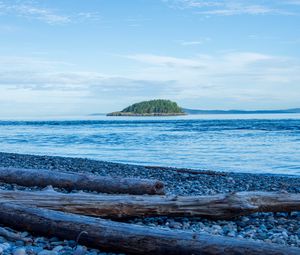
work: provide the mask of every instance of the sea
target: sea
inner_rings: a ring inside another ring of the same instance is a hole
[[[0,121],[0,152],[7,152],[40,155],[49,155],[86,158],[120,163],[185,168],[204,170],[256,173],[294,175],[300,175],[300,114],[280,114],[276,115],[264,114],[255,115],[251,114],[235,115],[192,115],[172,117],[108,117],[103,115],[95,116],[89,116],[53,117],[44,119],[18,120],[7,119]]]

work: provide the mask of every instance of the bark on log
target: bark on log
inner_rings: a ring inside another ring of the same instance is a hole
[[[99,195],[86,193],[82,192],[78,193],[65,194],[56,192],[52,189],[39,192],[12,191],[0,190],[0,203],[9,202],[44,208],[61,211],[91,216],[97,216],[105,218],[123,218],[147,216],[168,216],[172,217],[179,216],[192,217],[190,216],[204,217],[216,219],[227,219],[242,215],[247,215],[256,212],[281,212],[300,211],[300,194],[279,193],[271,192],[245,192],[207,196],[188,196],[184,197],[146,196],[120,195]]]
[[[0,168],[0,181],[7,183],[11,183],[26,186],[35,186],[44,187],[51,185],[55,187],[62,188],[69,190],[88,190],[106,193],[125,193],[138,195],[145,194],[164,194],[164,185],[162,182],[155,180],[150,180],[135,178],[123,178],[107,177],[68,172],[40,169],[27,169],[5,168]]]
[[[261,242],[257,242],[234,238],[217,236],[202,234],[200,235],[192,232],[167,230],[147,227],[132,224],[115,222],[98,218],[77,215],[37,208],[30,208],[23,206],[6,203],[0,203],[0,222],[15,228],[20,228],[41,235],[55,236],[61,238],[75,240],[79,233],[86,231],[89,235],[82,235],[80,239],[80,243],[109,251],[122,252],[130,254],[178,254],[182,255],[189,254],[202,254],[200,255],[216,254],[246,254],[250,255],[255,254],[274,255],[296,255],[300,254],[300,248],[295,248],[268,244]]]

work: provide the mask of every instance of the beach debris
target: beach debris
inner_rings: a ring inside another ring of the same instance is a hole
[[[145,194],[149,194],[153,195],[158,194],[164,194],[164,185],[161,181],[149,179],[131,178],[121,178],[79,173],[67,172],[56,170],[34,169],[4,168],[0,168],[0,181],[7,183],[16,184],[23,186],[36,186],[44,188],[50,185],[59,188],[63,188],[70,191],[73,190],[86,190],[107,193],[122,193],[140,195]]]
[[[35,191],[18,191],[0,190],[0,202],[3,203],[7,202],[26,205],[32,207],[37,207],[66,212],[91,216],[116,219],[151,216],[186,217],[200,217],[214,219],[231,219],[238,216],[243,216],[259,212],[285,212],[300,211],[300,194],[294,193],[270,192],[233,192],[225,194],[210,195],[204,196],[154,196],[144,195],[144,196],[120,194],[116,195],[100,194],[92,194],[83,192],[77,193],[62,193],[51,190]]]
[[[43,235],[52,236],[56,236],[64,239],[75,240],[79,233],[84,229],[90,234],[88,236],[83,235],[80,240],[82,244],[108,251],[116,251],[131,254],[209,254],[258,254],[271,255],[275,254],[296,255],[300,254],[299,248],[270,244],[262,242],[258,242],[235,238],[204,234],[197,234],[189,231],[185,231],[162,229],[112,221],[103,219],[43,209],[8,203],[0,203],[0,223],[4,223],[16,228],[26,229]]]

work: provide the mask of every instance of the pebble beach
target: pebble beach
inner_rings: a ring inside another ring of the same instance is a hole
[[[218,172],[198,170],[202,174],[196,174],[185,169],[181,169],[113,163],[102,161],[78,158],[27,155],[8,153],[0,153],[0,167],[11,167],[18,168],[58,170],[88,173],[106,176],[131,177],[136,177],[161,180],[165,183],[167,195],[209,195],[241,191],[272,191],[296,193],[300,193],[300,178],[292,175],[280,175]],[[290,213],[256,213],[249,216],[243,216],[230,220],[210,220],[202,218],[191,218],[149,217],[132,219],[127,222],[157,228],[177,229],[223,236],[251,239],[260,242],[274,243],[287,246],[300,247],[300,212],[292,212]],[[37,236],[33,233],[21,232],[21,236],[31,241],[25,242],[21,240],[11,241],[0,235],[0,254],[24,255],[29,254],[47,255],[72,254],[87,254],[91,255],[102,254],[113,254],[75,244],[75,240],[61,240],[56,237],[45,237]],[[38,187],[24,187],[0,182],[0,189],[38,190]],[[14,232],[5,226],[0,226]]]

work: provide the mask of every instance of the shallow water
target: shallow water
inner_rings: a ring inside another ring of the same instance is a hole
[[[288,115],[203,115],[197,116],[142,118],[111,118],[103,116],[93,117],[92,121],[89,116],[85,120],[23,121],[0,121],[0,139],[1,151],[34,154],[40,154],[83,157],[115,162],[152,165],[168,166],[227,171],[242,172],[288,174],[295,174],[300,175],[300,116],[295,114]]]

